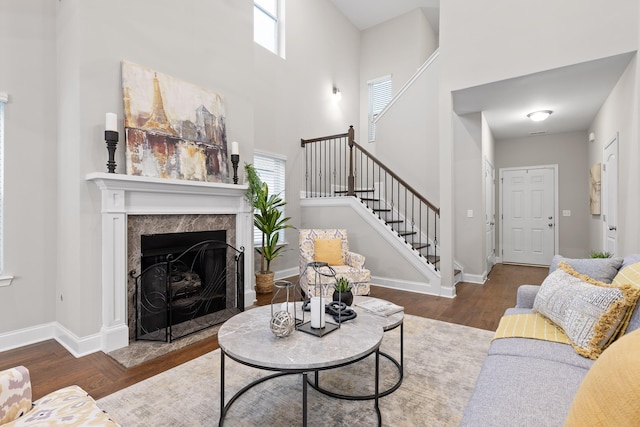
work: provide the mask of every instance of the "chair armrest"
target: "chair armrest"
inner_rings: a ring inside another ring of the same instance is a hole
[[[346,255],[345,264],[353,268],[360,269],[364,269],[365,267],[365,256],[352,252],[347,252]]]
[[[30,375],[28,369],[23,366],[18,366],[0,372],[0,425],[13,421],[26,413],[31,409],[32,401],[32,390],[30,380]]]
[[[533,309],[535,299],[540,287],[539,285],[521,285],[517,291],[517,297],[516,308],[526,308]]]

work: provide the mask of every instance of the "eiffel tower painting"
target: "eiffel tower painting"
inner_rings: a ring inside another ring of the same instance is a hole
[[[224,98],[213,90],[209,90],[139,65],[123,61],[122,66],[122,78],[125,121],[126,157],[127,174],[145,176],[213,182],[229,182],[229,177]]]

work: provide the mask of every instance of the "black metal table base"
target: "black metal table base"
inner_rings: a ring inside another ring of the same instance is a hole
[[[288,370],[284,371],[252,365],[235,359],[230,356],[233,360],[244,365],[264,370],[278,371],[276,373],[258,379],[248,384],[237,392],[225,404],[225,352],[221,350],[221,362],[220,411],[219,427],[223,427],[225,416],[235,401],[246,392],[252,388],[266,381],[286,375],[302,374],[303,378],[302,405],[303,427],[307,427],[307,385],[310,384],[308,376],[308,372],[314,372],[317,379],[319,370]],[[378,422],[378,427],[382,426],[381,412],[379,406],[379,376],[379,360],[381,352],[377,348],[375,351],[375,391],[373,396],[374,402],[374,408]],[[332,369],[348,365],[359,361],[369,356],[371,352],[365,356],[359,359],[331,367],[325,369]]]
[[[340,399],[357,401],[362,400],[371,400],[377,397],[384,397],[396,391],[402,385],[404,370],[404,361],[403,338],[404,334],[403,327],[403,323],[400,323],[400,362],[385,352],[379,351],[379,354],[393,363],[397,368],[399,376],[397,382],[387,389],[381,392],[376,391],[376,393],[367,395],[347,395],[334,392],[322,388],[319,384],[319,372],[316,370],[313,383],[308,378],[309,385],[317,391],[331,397]]]

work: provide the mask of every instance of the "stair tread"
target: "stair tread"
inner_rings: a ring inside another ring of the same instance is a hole
[[[388,224],[395,223],[402,223],[405,221],[403,220],[386,220],[384,221]]]
[[[373,211],[378,212],[391,212],[391,209],[383,208],[372,208]]]
[[[370,193],[376,191],[373,189],[363,189],[359,190],[354,190],[355,193]],[[344,194],[348,193],[348,190],[337,190],[333,193],[340,194]]]
[[[418,233],[415,231],[398,231],[398,235],[403,236],[405,236],[414,235]]]
[[[412,243],[412,247],[417,250],[420,249],[426,248],[430,246],[430,244],[428,243]]]

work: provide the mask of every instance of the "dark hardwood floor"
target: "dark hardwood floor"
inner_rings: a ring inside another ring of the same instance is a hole
[[[100,398],[202,355],[218,348],[217,337],[212,337],[132,368],[126,369],[101,351],[81,358],[75,358],[62,346],[54,340],[47,341],[0,353],[0,370],[23,364],[30,370],[34,400],[52,391],[71,384],[78,384],[96,399]],[[547,268],[497,264],[493,269],[484,285],[461,283],[456,286],[457,296],[452,299],[425,295],[373,286],[371,296],[387,299],[405,307],[405,313],[494,331],[505,309],[515,305],[517,287],[522,284],[540,284],[548,272]],[[258,295],[258,305],[270,304],[272,295]]]

